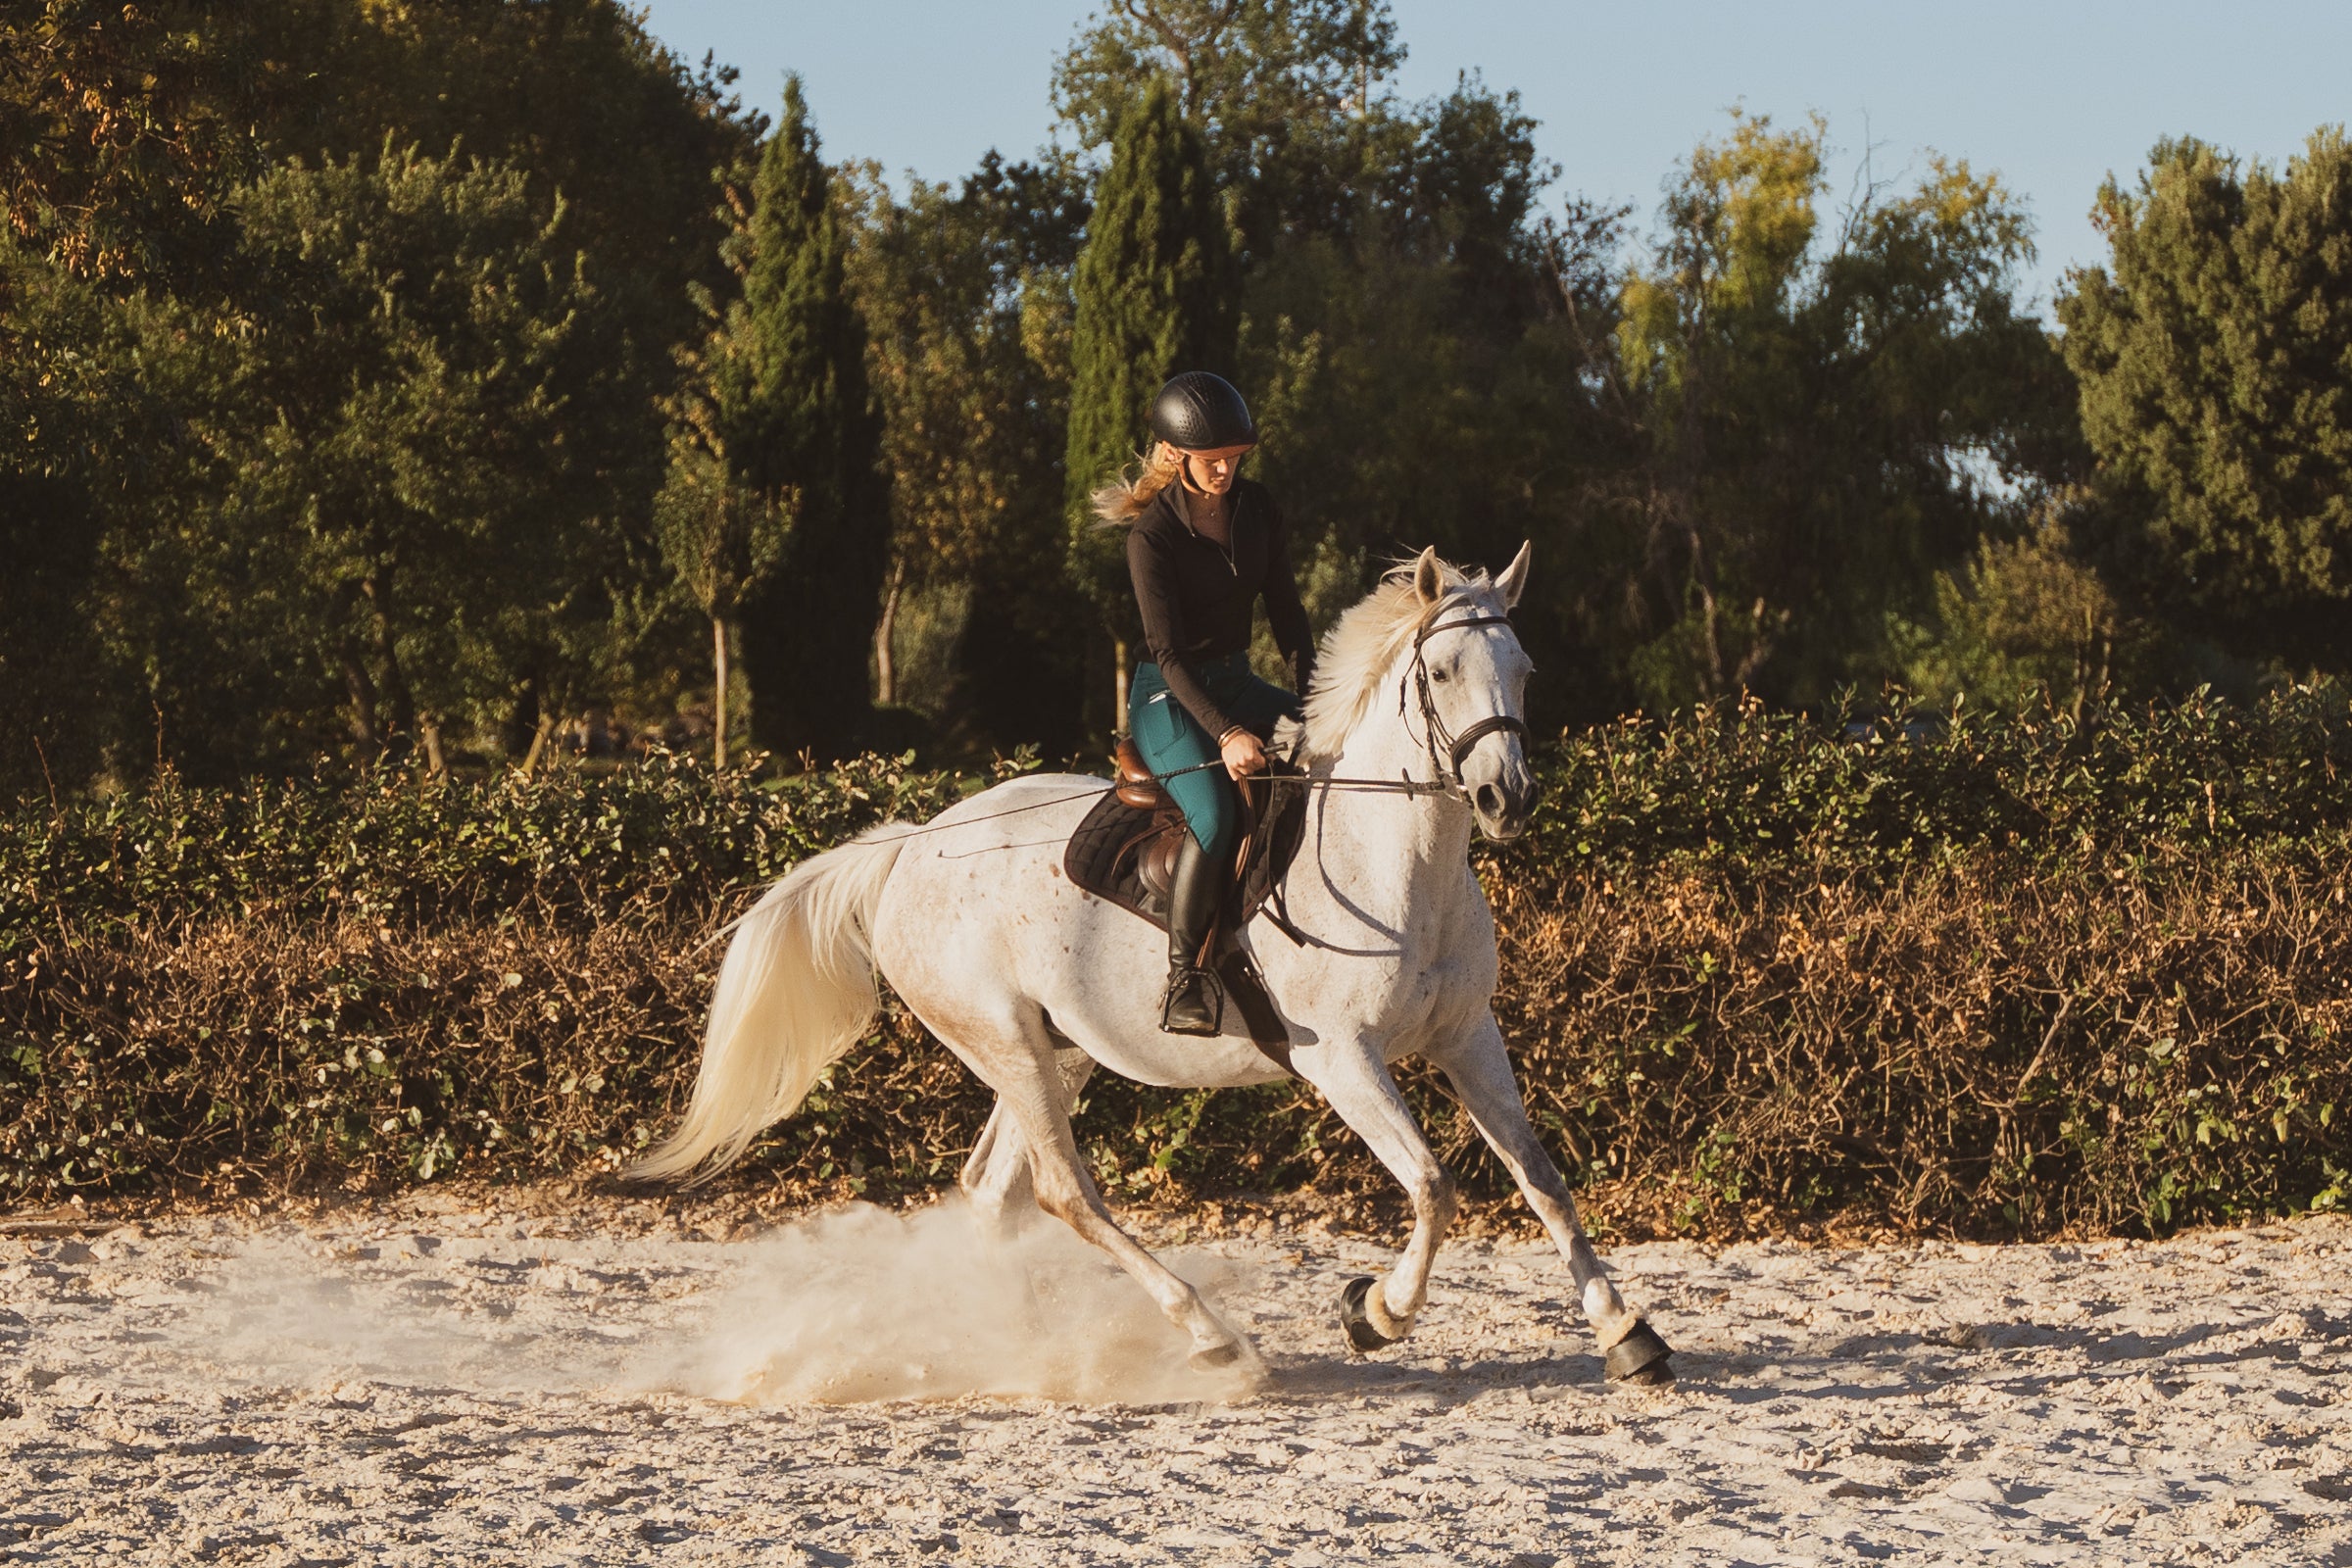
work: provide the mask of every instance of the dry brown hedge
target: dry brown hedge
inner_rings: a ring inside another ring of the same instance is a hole
[[[117,1191],[144,1185],[220,1193],[329,1187],[375,1189],[462,1170],[498,1180],[610,1170],[645,1143],[693,1083],[694,1044],[716,954],[705,947],[719,910],[622,908],[579,922],[534,918],[421,928],[346,917],[323,927],[279,917],[220,917],[126,931],[101,945],[35,944],[0,989],[0,1006],[51,1022],[50,1038],[81,1043],[47,1093],[21,1105],[13,1139],[81,1153],[90,1185]],[[836,1138],[822,1099],[763,1154],[772,1173],[812,1189],[879,1160],[925,1179],[967,1136],[950,1107],[987,1109],[954,1061],[892,1023],[900,1050],[869,1053],[854,1068],[856,1133]]]
[[[2352,989],[2335,734],[2327,726],[2101,736],[1967,732],[1886,746],[1767,715],[1723,713],[1713,729],[1628,728],[1571,744],[1549,765],[1547,813],[1531,842],[1482,860],[1504,942],[1498,1011],[1546,1141],[1620,1230],[1717,1233],[1826,1222],[1990,1235],[2131,1230],[2352,1201],[2345,1028]],[[783,865],[877,818],[928,815],[964,785],[877,759],[778,788],[670,760],[611,776],[445,788],[383,775],[230,793],[177,790],[0,824],[0,1194],[368,1190],[457,1174],[500,1181],[611,1171],[660,1130],[685,1095],[717,926]],[[1100,1176],[1126,1197],[1236,1190],[1381,1194],[1388,1182],[1315,1098],[1293,1088],[1185,1095],[1098,1080],[1081,1120]],[[904,1194],[950,1181],[988,1105],[960,1066],[895,1010],[799,1114],[760,1146],[746,1179],[803,1197]],[[1436,1145],[1478,1192],[1500,1193],[1500,1177],[1432,1074],[1407,1074]]]
[[[2162,1228],[2190,1215],[2278,1210],[2352,1199],[2338,1106],[2351,1105],[2352,923],[2341,875],[2184,867],[2120,876],[2093,866],[2013,880],[1999,862],[1942,868],[1891,885],[1735,890],[1718,879],[1667,875],[1576,888],[1555,901],[1519,887],[1500,891],[1506,980],[1496,1004],[1532,1094],[1568,1158],[1679,1195],[1678,1217],[1710,1228],[1837,1211],[1905,1230],[2107,1231]]]

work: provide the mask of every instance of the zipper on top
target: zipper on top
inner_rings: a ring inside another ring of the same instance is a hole
[[[1234,542],[1238,523],[1238,497],[1233,498],[1233,504],[1227,517],[1227,536],[1225,545],[1219,546],[1204,537],[1192,520],[1191,492],[1188,486],[1185,490],[1184,518],[1188,531],[1199,541],[1208,543],[1218,549],[1232,576],[1238,580],[1238,566]]]

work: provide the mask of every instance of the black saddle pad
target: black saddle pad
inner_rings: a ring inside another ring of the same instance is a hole
[[[1136,914],[1165,930],[1167,918],[1166,905],[1145,885],[1140,870],[1142,847],[1165,824],[1160,812],[1128,807],[1113,790],[1105,791],[1074,831],[1065,851],[1064,870],[1074,885]]]
[[[1254,965],[1236,937],[1278,886],[1302,841],[1306,791],[1297,786],[1271,785],[1271,820],[1252,835],[1252,858],[1229,891],[1220,916],[1215,967],[1252,1038],[1262,1047],[1288,1047],[1288,1037]],[[1164,901],[1145,884],[1139,870],[1144,846],[1169,824],[1167,813],[1128,807],[1113,791],[1105,791],[1072,835],[1065,852],[1064,871],[1075,886],[1132,912],[1165,932],[1168,914]],[[1272,771],[1285,776],[1299,776],[1296,768],[1277,763]]]

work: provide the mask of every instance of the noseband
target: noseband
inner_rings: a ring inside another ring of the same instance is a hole
[[[1422,710],[1427,751],[1439,784],[1457,799],[1468,799],[1460,770],[1464,760],[1478,743],[1491,734],[1499,732],[1516,733],[1525,745],[1532,738],[1525,720],[1508,714],[1494,714],[1475,722],[1456,736],[1446,728],[1435,709],[1425,658],[1425,644],[1440,631],[1513,624],[1508,615],[1480,613],[1453,620],[1436,620],[1421,629],[1415,638],[1410,679]],[[1400,681],[1398,713],[1404,714],[1405,689]]]

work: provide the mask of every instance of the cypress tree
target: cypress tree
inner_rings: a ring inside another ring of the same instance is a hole
[[[1120,535],[1095,521],[1090,494],[1133,461],[1148,437],[1152,397],[1172,373],[1192,368],[1231,373],[1231,241],[1201,136],[1182,116],[1172,84],[1160,76],[1120,115],[1114,127],[1112,161],[1102,181],[1075,272],[1071,402],[1065,473],[1072,577],[1097,612],[1116,669],[1114,727],[1123,725],[1127,662],[1138,629]],[[1111,695],[1098,678],[1092,689]]]
[[[807,751],[825,759],[850,750],[870,710],[866,663],[887,557],[887,509],[878,467],[880,426],[864,372],[864,328],[843,287],[847,243],[833,186],[796,76],[787,78],[782,117],[760,161],[743,256],[747,352],[729,363],[739,384],[719,390],[719,401],[734,408],[727,448],[746,486],[783,506],[791,520],[778,564],[742,603],[743,650],[757,742],[787,756]]]

